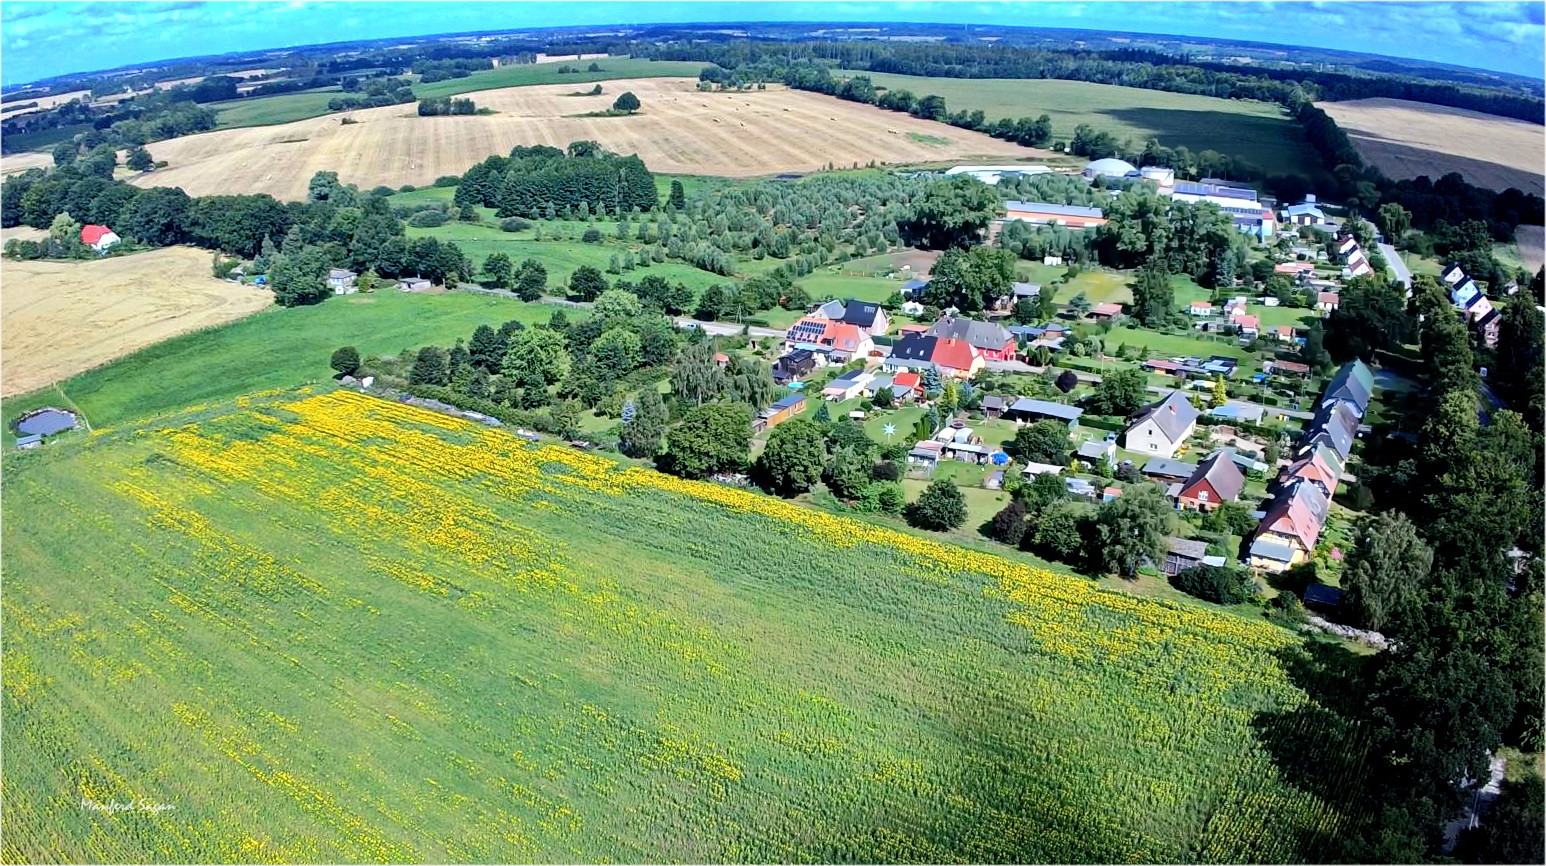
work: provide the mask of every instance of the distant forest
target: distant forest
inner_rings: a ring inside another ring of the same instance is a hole
[[[1408,99],[1546,124],[1546,101],[1492,89],[1438,83],[1407,76],[1363,75],[1295,69],[1252,68],[1249,73],[1227,64],[1194,62],[1178,56],[1138,50],[1088,52],[1002,46],[976,43],[780,42],[739,41],[718,43],[693,41],[668,43],[640,42],[611,48],[636,55],[662,59],[713,62],[731,69],[743,64],[784,63],[802,58],[850,69],[919,76],[959,78],[1042,78],[1074,80],[1229,98],[1259,99],[1293,106],[1302,101],[1329,100],[1336,101],[1378,97]]]
[[[1395,181],[1364,161],[1343,130],[1314,101],[1325,98],[1323,86],[1346,98],[1393,94],[1447,96],[1455,107],[1507,109],[1524,115],[1526,105],[1534,105],[1532,120],[1541,122],[1542,101],[1493,91],[1401,79],[1384,80],[1337,74],[1323,74],[1324,82],[1279,80],[1181,63],[1169,55],[1130,51],[1078,52],[972,44],[925,43],[817,42],[736,41],[613,45],[610,49],[661,59],[710,62],[700,78],[743,84],[767,80],[976,129],[1029,144],[1013,132],[950,112],[943,99],[934,95],[908,96],[909,106],[887,104],[891,95],[878,95],[863,75],[845,80],[832,74],[833,67],[935,77],[1057,78],[1227,98],[1277,102],[1300,124],[1328,174],[1312,186],[1309,178],[1282,176],[1265,178],[1265,185],[1285,199],[1295,199],[1315,189],[1372,214],[1381,203],[1398,203],[1411,212],[1414,228],[1442,230],[1472,220],[1481,221],[1499,242],[1511,238],[1517,225],[1546,222],[1546,206],[1541,197],[1514,189],[1497,192],[1467,183],[1459,174]],[[1088,157],[1120,156],[1140,165],[1167,164],[1164,149],[1145,142],[1119,142],[1083,128],[1074,131],[1070,151]]]

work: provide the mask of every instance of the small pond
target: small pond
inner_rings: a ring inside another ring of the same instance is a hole
[[[17,422],[17,432],[19,436],[38,435],[46,436],[72,429],[77,425],[77,419],[74,413],[64,410],[50,407],[29,413]]]

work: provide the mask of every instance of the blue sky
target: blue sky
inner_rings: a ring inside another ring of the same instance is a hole
[[[6,2],[0,5],[0,81],[9,85],[57,75],[181,57],[337,41],[537,26],[736,21],[910,22],[955,23],[974,20],[1002,24],[1218,37],[1382,53],[1542,77],[1546,39],[1546,4],[1489,2],[1063,2],[624,2],[217,2]]]

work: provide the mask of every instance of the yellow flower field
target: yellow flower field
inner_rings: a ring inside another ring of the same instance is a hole
[[[390,401],[340,391],[260,394],[187,413],[163,427],[91,437],[7,459],[4,498],[4,861],[865,861],[869,862],[1312,861],[1333,858],[1362,760],[1357,732],[1338,729],[1288,673],[1298,639],[1265,623],[1101,590],[1088,581],[734,488],[679,479]],[[96,809],[82,803],[167,803],[171,808]],[[1306,757],[1307,741],[1336,755]]]

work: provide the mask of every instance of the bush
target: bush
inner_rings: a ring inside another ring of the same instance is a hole
[[[393,195],[394,191],[390,186],[380,185],[371,190],[371,196],[376,197],[387,197]]]
[[[452,175],[438,177],[434,182],[432,186],[439,187],[454,187],[459,185],[461,181],[460,176]]]
[[[1308,616],[1304,609],[1299,597],[1290,591],[1284,590],[1271,600],[1266,616],[1270,619],[1288,624],[1293,624],[1305,622]]]
[[[499,226],[502,231],[509,232],[517,232],[529,229],[531,227],[531,223],[524,219],[517,217],[510,217],[500,221]]]
[[[598,228],[592,227],[586,230],[582,235],[581,240],[586,243],[600,243],[602,239],[602,235]]]
[[[904,514],[908,523],[918,528],[940,531],[955,529],[965,522],[967,515],[965,499],[959,488],[946,479],[937,479],[930,484],[915,502],[905,508]]]
[[[412,184],[404,184],[397,189],[398,193],[407,193],[415,191],[417,188]]]
[[[361,359],[357,349],[351,346],[345,346],[335,351],[332,355],[330,361],[330,366],[341,375],[353,375],[360,369]]]
[[[1025,506],[1017,499],[1012,499],[1005,507],[994,516],[990,523],[988,534],[994,540],[1012,546],[1018,546],[1027,532],[1027,512]]]
[[[1200,565],[1185,570],[1171,578],[1171,584],[1177,589],[1204,600],[1221,604],[1236,604],[1248,601],[1258,595],[1258,588],[1254,580],[1247,572],[1226,567]]]
[[[446,215],[440,210],[424,210],[416,213],[408,219],[408,224],[415,227],[425,228],[442,226],[446,221]]]

